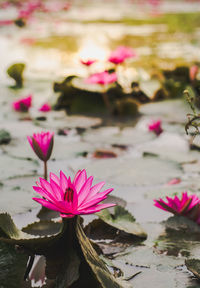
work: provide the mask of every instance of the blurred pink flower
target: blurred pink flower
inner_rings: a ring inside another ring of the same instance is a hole
[[[118,48],[111,53],[109,58],[108,61],[112,63],[117,64],[123,63],[126,59],[130,58],[135,57],[137,56],[135,51],[132,48],[123,46],[119,46]]]
[[[33,1],[29,1],[27,4],[27,9],[32,12],[33,12],[38,9],[42,7],[43,3],[42,4],[42,0],[37,0],[39,1],[35,0],[31,0]]]
[[[200,225],[200,199],[195,195],[190,195],[188,196],[187,192],[183,192],[180,200],[176,195],[174,198],[166,197],[167,201],[166,202],[161,199],[157,200],[154,200],[154,205],[162,210],[170,212],[176,215],[180,215],[185,216],[196,222]]]
[[[25,1],[25,5],[23,5],[21,9],[18,12],[18,18],[28,19],[35,11],[42,7],[42,2],[39,0],[40,1],[36,1],[32,0],[34,1],[29,1],[26,3]]]
[[[54,133],[52,133],[48,131],[48,132],[35,133],[31,136],[27,136],[27,138],[33,150],[39,158],[41,160],[45,162],[47,162],[49,159],[51,155],[53,147],[54,137]]]
[[[76,215],[90,214],[98,212],[103,209],[110,207],[115,206],[115,204],[105,203],[107,204],[98,204],[102,201],[106,199],[108,194],[114,189],[110,188],[102,192],[99,192],[105,183],[101,182],[93,186],[92,185],[93,177],[91,176],[88,178],[85,170],[79,170],[76,174],[72,183],[71,178],[66,176],[61,170],[60,173],[60,178],[54,174],[50,172],[50,183],[40,177],[40,183],[36,182],[37,186],[33,186],[33,189],[44,198],[34,198],[32,199],[49,209],[60,212],[60,217],[73,217]]]
[[[84,65],[89,66],[96,62],[98,60],[91,60],[93,59],[88,60],[90,59],[86,60],[81,59],[80,62]]]
[[[36,40],[33,38],[23,38],[19,41],[23,44],[30,45],[30,46],[35,44]]]
[[[3,1],[5,2],[0,3],[0,9],[6,9],[12,4],[8,1]]]
[[[86,79],[86,82],[92,84],[97,84],[104,85],[113,83],[117,81],[117,74],[115,72],[111,73],[109,73],[106,71],[102,72],[93,74]]]
[[[32,102],[32,96],[31,94],[27,96],[27,97],[19,99],[19,100],[13,102],[12,105],[13,109],[17,111],[26,112],[28,111],[31,106]]]
[[[5,26],[13,24],[15,22],[12,20],[0,20],[0,26]]]
[[[44,112],[49,112],[51,110],[51,106],[47,103],[44,103],[39,109],[39,111]]]
[[[42,11],[47,13],[48,12],[58,12],[64,10],[66,11],[67,10],[70,8],[70,3],[68,3],[60,1],[53,1],[49,2],[51,1],[48,2],[43,4]]]
[[[31,15],[32,13],[33,12],[28,9],[21,9],[20,11],[19,9],[18,15],[18,19],[24,18],[22,19],[28,19]]]
[[[154,132],[158,137],[163,131],[163,130],[161,126],[161,122],[159,119],[158,121],[154,121],[150,124],[148,126],[149,131],[150,131]]]
[[[175,185],[180,183],[181,181],[181,179],[179,178],[173,178],[175,179],[171,179],[167,184],[168,185]]]
[[[197,65],[194,65],[190,67],[189,72],[189,76],[191,81],[194,81],[196,78],[198,72],[198,68],[199,69]]]

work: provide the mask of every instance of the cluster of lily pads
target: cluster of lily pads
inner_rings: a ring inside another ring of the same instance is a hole
[[[95,65],[97,59],[80,59],[80,63],[87,67],[87,77],[82,77],[75,75],[70,75],[60,82],[54,82],[53,87],[55,93],[59,93],[58,97],[55,97],[54,103],[51,108],[48,102],[41,107],[41,111],[48,111],[51,109],[60,110],[64,109],[69,113],[77,113],[97,115],[108,112],[113,115],[134,116],[139,115],[138,109],[141,104],[163,100],[171,98],[183,97],[183,92],[186,88],[194,99],[196,105],[199,107],[199,93],[200,89],[199,70],[198,62],[190,67],[183,66],[177,67],[173,70],[163,70],[152,76],[151,81],[156,81],[156,89],[151,89],[145,81],[132,78],[131,84],[130,79],[126,80],[125,72],[128,66],[132,65],[131,59],[138,57],[136,52],[132,48],[124,46],[120,46],[110,53],[106,63],[108,69],[99,72]],[[12,88],[22,88],[24,80],[23,73],[26,65],[22,63],[16,63],[8,67],[7,74],[15,80],[15,86]],[[14,109],[19,111],[28,110],[31,106],[31,99],[27,97],[18,100],[21,101],[13,105]],[[146,84],[148,88],[144,88]],[[91,66],[94,67],[91,71]]]

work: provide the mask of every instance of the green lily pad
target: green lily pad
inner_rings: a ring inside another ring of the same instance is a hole
[[[125,157],[121,158],[103,159],[94,161],[94,160],[84,164],[84,168],[87,169],[88,174],[92,175],[96,175],[97,179],[104,179],[110,182],[117,185],[132,186],[137,186],[156,185],[166,183],[170,180],[176,177],[180,177],[182,173],[179,165],[171,161],[167,161],[159,159],[152,157],[140,158]],[[74,165],[72,166],[79,166],[76,168],[82,168],[82,165]],[[112,168],[115,167],[115,169]]]
[[[50,129],[57,129],[78,128],[85,128],[94,127],[99,125],[103,122],[100,118],[96,117],[79,116],[77,115],[69,116],[63,111],[52,111],[48,113],[46,121],[39,121],[35,120],[35,124],[43,128]]]
[[[11,136],[9,132],[3,129],[1,129],[0,132],[0,145],[3,144],[8,144],[11,140]]]
[[[176,134],[178,133],[173,133],[163,132],[160,136],[153,140],[152,141],[141,144],[138,150],[144,153],[151,153],[157,155],[161,158],[179,162],[179,163],[186,162],[190,162],[195,160],[199,158],[200,157],[198,152],[194,151],[190,152],[188,143],[183,137],[183,136]],[[176,143],[176,145],[173,144]]]
[[[144,239],[148,236],[147,235],[142,228],[136,221],[134,217],[124,208],[120,206],[116,206],[115,205],[113,213],[112,211],[111,213],[109,209],[105,209],[98,213],[97,214],[100,218],[102,220],[111,226],[115,228],[138,237]]]
[[[147,104],[141,106],[139,110],[141,113],[150,116],[160,118],[168,122],[175,122],[185,124],[186,120],[186,116],[189,111],[189,109],[188,105],[185,101],[181,100],[165,100],[165,101]]]
[[[7,74],[12,78],[15,80],[16,84],[16,86],[14,87],[21,88],[23,85],[23,73],[25,68],[25,64],[23,63],[18,63],[11,65],[7,70]]]
[[[22,229],[22,231],[28,234],[40,236],[43,236],[52,234],[56,234],[60,232],[62,224],[58,222],[55,222],[47,220],[41,220],[41,221],[30,224]]]
[[[44,252],[47,248],[47,242],[49,246],[56,238],[56,237],[60,238],[60,233],[62,233],[62,227],[61,225],[60,231],[54,234],[46,235],[42,237],[40,237],[26,233],[18,229],[14,223],[10,215],[6,213],[1,213],[0,216],[0,241],[4,241],[3,242],[21,246],[33,252],[34,252],[35,250],[36,254],[44,253]]]
[[[8,288],[31,287],[31,284],[29,287],[27,282],[25,287],[25,283],[23,279],[26,267],[27,259],[28,261],[28,256],[24,254],[20,253],[18,253],[14,247],[5,243],[0,242],[0,287],[4,288]]]
[[[147,133],[147,132],[140,129],[130,127],[126,127],[123,129],[118,128],[120,127],[116,127],[112,126],[114,127],[101,127],[97,129],[88,129],[83,135],[83,139],[88,142],[95,143],[110,144],[115,145],[113,144],[124,145],[132,145],[130,146],[136,145],[147,142],[153,139],[154,139],[154,135],[151,133]]]
[[[36,174],[36,171],[38,166],[37,162],[33,161],[20,160],[16,158],[12,158],[4,154],[5,155],[1,155],[1,159],[0,176],[0,180],[11,178],[11,177],[15,176],[31,175]]]
[[[198,224],[191,220],[186,217],[182,216],[175,216],[168,218],[164,223],[166,228],[171,230],[180,231],[186,231],[190,233],[200,233],[200,227]]]
[[[198,259],[187,259],[185,262],[185,264],[188,270],[191,271],[200,281],[200,260]]]

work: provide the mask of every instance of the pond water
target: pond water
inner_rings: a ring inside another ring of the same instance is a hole
[[[133,47],[138,56],[124,67],[119,67],[120,83],[129,92],[131,81],[139,82],[142,89],[150,99],[162,84],[161,71],[181,66],[189,66],[200,62],[200,1],[158,1],[160,5],[152,5],[150,1],[86,1],[72,1],[69,9],[43,13],[39,12],[29,19],[24,27],[19,27],[13,24],[0,26],[0,128],[11,133],[11,141],[7,144],[0,144],[0,212],[7,212],[11,214],[17,226],[21,228],[36,220],[40,207],[31,198],[36,195],[32,187],[43,172],[43,167],[31,150],[26,139],[27,135],[47,129],[55,132],[55,144],[48,170],[57,174],[60,169],[73,177],[74,173],[84,167],[89,175],[94,175],[96,182],[105,181],[107,187],[114,187],[112,194],[115,200],[126,208],[135,218],[147,235],[146,240],[129,244],[115,241],[97,241],[110,265],[118,268],[131,287],[193,288],[200,287],[200,283],[186,267],[184,262],[188,258],[200,258],[200,250],[199,233],[184,233],[178,230],[168,232],[163,221],[169,218],[170,214],[156,208],[152,200],[168,196],[181,195],[182,190],[200,195],[200,153],[196,150],[190,150],[190,136],[186,135],[184,128],[190,108],[183,97],[139,105],[139,117],[116,117],[105,114],[88,116],[87,110],[83,115],[79,113],[67,114],[63,111],[38,112],[38,108],[47,101],[54,106],[59,96],[53,90],[53,82],[62,82],[65,77],[74,74],[81,77],[87,77],[88,73],[100,71],[111,68],[106,60],[111,50],[120,45]],[[27,260],[10,248],[1,243],[0,268],[0,288],[31,287],[20,284],[22,272],[19,268]],[[10,65],[21,62],[26,64],[24,75],[24,86],[20,89],[12,89],[13,81],[5,72]],[[33,106],[28,113],[13,112],[12,101],[29,94],[33,94]],[[163,133],[159,137],[148,131],[148,124],[153,120],[162,120]],[[16,19],[17,9],[12,5],[0,11],[0,20]],[[94,58],[99,60],[89,70],[80,63],[81,58]],[[95,156],[97,151],[108,153],[110,157]],[[85,225],[91,222],[90,216],[84,216]],[[175,178],[181,179],[175,185],[169,183]],[[195,143],[199,147],[198,137]]]

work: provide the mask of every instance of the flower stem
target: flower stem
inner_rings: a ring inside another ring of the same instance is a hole
[[[109,112],[111,112],[111,108],[109,98],[108,100],[108,96],[105,91],[102,93],[103,100],[105,105]]]
[[[44,179],[47,180],[47,161],[44,161]]]

